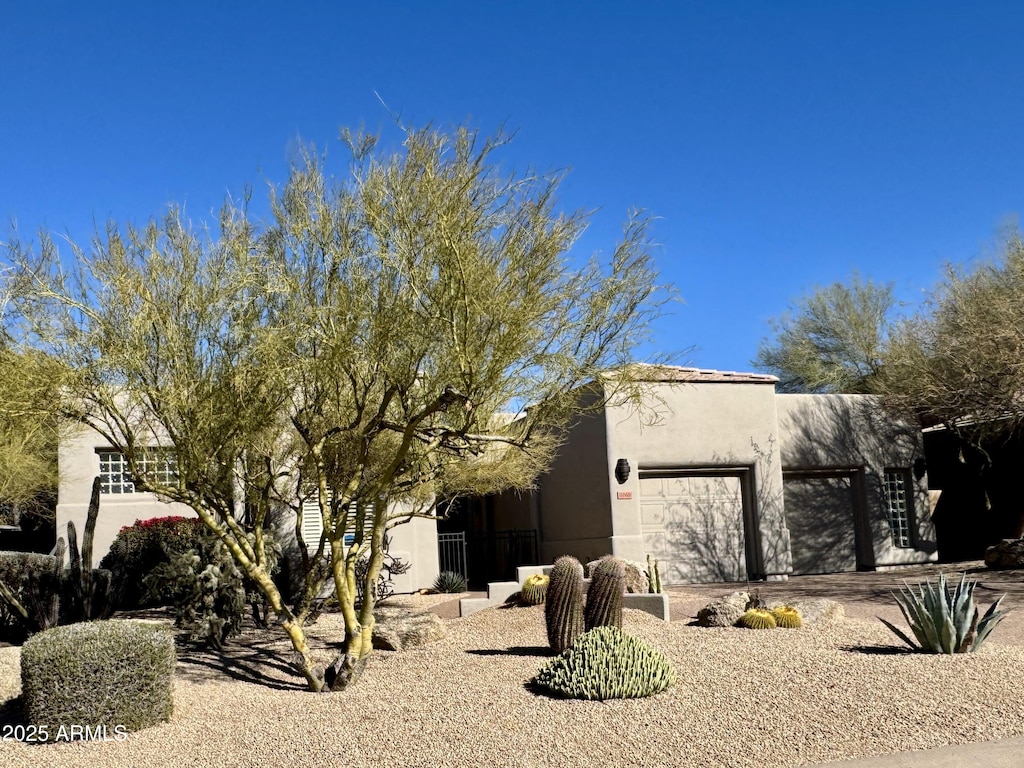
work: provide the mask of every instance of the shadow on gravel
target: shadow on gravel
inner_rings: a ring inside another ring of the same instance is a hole
[[[291,663],[289,651],[269,646],[280,644],[276,639],[263,642],[257,642],[250,640],[243,645],[239,643],[228,644],[222,651],[198,648],[194,646],[179,647],[178,673],[183,679],[200,684],[217,680],[225,676],[235,680],[278,690],[305,690],[306,686]]]
[[[534,657],[549,657],[555,655],[549,647],[545,646],[516,646],[505,649],[467,649],[466,653],[482,656],[511,656]]]
[[[24,712],[23,696],[18,696],[3,703],[0,707],[0,726],[6,726],[27,725]]]
[[[916,653],[907,646],[888,646],[866,645],[855,645],[851,646],[841,646],[840,651],[870,655],[881,655],[885,656],[894,655],[906,655]]]

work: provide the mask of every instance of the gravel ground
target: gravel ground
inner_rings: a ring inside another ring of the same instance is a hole
[[[676,664],[679,680],[673,688],[650,699],[602,702],[562,701],[532,694],[523,686],[547,660],[542,608],[493,609],[447,622],[447,638],[424,648],[402,653],[375,652],[359,684],[342,694],[316,695],[303,691],[287,671],[288,646],[275,635],[252,634],[223,656],[183,651],[175,684],[175,711],[171,722],[129,735],[125,741],[44,744],[0,743],[0,766],[136,767],[305,765],[397,768],[461,766],[789,766],[1024,735],[1024,696],[1017,673],[1024,667],[1024,646],[1014,632],[1001,639],[1001,625],[980,653],[951,657],[902,652],[895,637],[878,621],[851,617],[828,627],[766,632],[693,627],[681,621],[666,623],[627,609],[624,628],[665,652]],[[18,648],[0,648],[0,703],[19,695]],[[705,601],[703,594],[672,591],[672,610],[694,610]],[[314,629],[321,640],[337,639],[337,616],[325,616]],[[409,606],[426,606],[448,597],[403,598]],[[0,723],[10,723],[15,706],[10,701],[0,712]]]

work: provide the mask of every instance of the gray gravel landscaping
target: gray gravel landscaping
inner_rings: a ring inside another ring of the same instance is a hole
[[[344,694],[318,695],[305,692],[286,671],[288,645],[279,636],[254,633],[224,655],[183,652],[175,686],[175,711],[171,722],[129,735],[125,741],[44,744],[0,743],[0,765],[70,767],[249,766],[300,765],[399,768],[457,766],[788,766],[1024,735],[1024,694],[1017,679],[1024,664],[1024,646],[1013,632],[1001,638],[1000,626],[980,653],[954,657],[904,653],[897,640],[878,620],[847,618],[829,626],[798,630],[704,629],[627,610],[624,627],[666,653],[677,667],[677,685],[650,699],[602,702],[562,701],[533,694],[524,685],[547,660],[542,607],[487,610],[447,622],[447,638],[429,646],[399,653],[375,652],[360,683]],[[0,648],[0,703],[18,695],[18,648]],[[697,607],[703,596],[675,590],[672,610]],[[325,616],[314,630],[324,640],[337,636],[337,616]],[[403,598],[406,605],[423,607],[441,598]]]

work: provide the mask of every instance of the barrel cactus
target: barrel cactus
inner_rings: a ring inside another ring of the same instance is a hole
[[[528,605],[538,605],[544,602],[548,588],[549,582],[549,576],[542,574],[534,574],[527,577],[524,582],[521,589],[520,596],[521,601]]]
[[[772,609],[770,612],[775,622],[777,627],[790,629],[803,627],[802,618],[797,608],[787,605],[783,605]]]
[[[533,678],[533,685],[552,695],[567,698],[598,700],[647,697],[665,690],[675,682],[676,676],[674,668],[666,656],[639,639],[627,634],[617,627],[603,626],[589,631],[579,637],[574,645],[554,659]]]
[[[600,559],[593,569],[591,583],[587,594],[584,613],[585,630],[589,630],[601,626],[609,626],[622,627],[623,596],[626,590],[625,573],[625,565],[621,559],[610,556]]]
[[[771,612],[761,609],[754,608],[746,611],[737,621],[737,626],[750,629],[774,629],[777,625],[776,621]]]
[[[548,641],[555,653],[559,653],[571,646],[576,639],[584,630],[583,607],[583,567],[577,559],[571,556],[562,556],[555,561],[549,575],[549,581],[545,603],[545,617]]]

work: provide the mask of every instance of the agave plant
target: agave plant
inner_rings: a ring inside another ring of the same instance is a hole
[[[914,643],[904,632],[884,619],[880,620],[913,649],[933,653],[963,653],[976,651],[1009,610],[998,610],[1005,594],[997,599],[980,619],[973,595],[978,582],[968,581],[964,572],[954,591],[950,591],[945,574],[939,574],[937,587],[927,580],[918,586],[918,591],[904,583],[900,593],[894,596],[918,643]]]
[[[442,571],[436,578],[433,584],[433,589],[438,592],[443,593],[460,593],[466,591],[467,586],[466,580],[461,573],[450,571]]]

